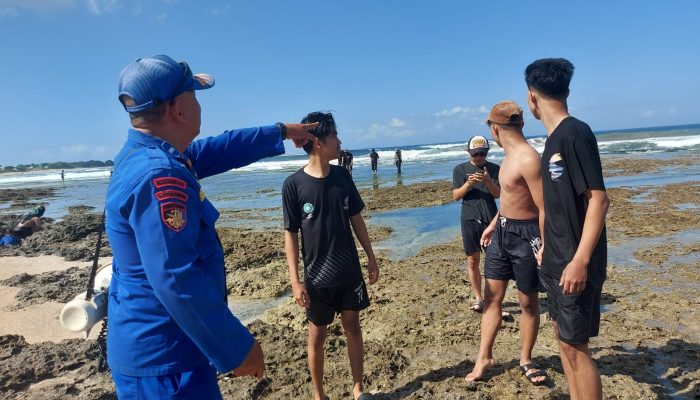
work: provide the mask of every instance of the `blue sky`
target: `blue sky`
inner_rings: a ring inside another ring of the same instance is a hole
[[[203,107],[203,137],[240,127],[299,121],[307,112],[333,109],[345,147],[352,148],[458,141],[486,131],[481,123],[494,102],[511,98],[525,107],[524,67],[537,58],[568,57],[576,67],[569,101],[571,113],[589,123],[595,131],[700,122],[700,30],[698,1],[498,1],[316,1],[52,0],[0,0],[0,74],[4,77],[0,94],[0,165],[39,162],[112,159],[125,139],[129,119],[117,101],[117,78],[123,66],[140,57],[162,53],[189,63],[194,71],[211,73],[216,79],[216,87],[197,95]],[[526,110],[526,135],[544,134],[544,129]]]

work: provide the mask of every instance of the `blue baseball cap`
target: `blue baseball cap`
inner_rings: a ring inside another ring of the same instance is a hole
[[[139,59],[125,67],[120,74],[119,87],[119,97],[121,103],[121,96],[125,95],[134,100],[135,104],[131,106],[124,105],[125,110],[130,113],[143,111],[172,100],[181,94],[187,91],[208,89],[214,86],[214,78],[207,74],[193,74],[186,62],[176,62],[171,58],[165,55],[157,55]]]

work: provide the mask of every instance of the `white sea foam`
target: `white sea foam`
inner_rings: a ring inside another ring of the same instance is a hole
[[[616,153],[663,152],[700,146],[700,135],[669,136],[667,131],[659,135],[645,138],[636,138],[631,133],[628,140],[620,140],[621,134],[615,134],[616,140],[605,140],[606,135],[598,136],[598,144],[602,153]],[[466,142],[456,142],[454,143],[431,144],[416,146],[406,146],[401,149],[404,164],[426,164],[467,159]],[[305,154],[286,154],[281,156],[260,161],[233,171],[238,173],[263,172],[267,171],[276,172],[293,171],[304,166],[308,162]],[[21,173],[0,174],[0,187],[10,187],[29,186],[41,183],[60,183],[60,170],[38,170]],[[66,181],[105,180],[110,177],[110,167],[97,168],[71,169],[65,172]],[[369,150],[363,151],[354,150],[354,166],[365,167],[370,166]],[[394,148],[379,149],[379,165],[394,165]],[[503,150],[494,141],[490,140],[489,160],[499,162],[504,156]],[[535,137],[526,139],[541,155],[543,151],[546,137]]]
[[[49,171],[31,171],[23,173],[13,173],[0,175],[0,185],[4,185],[21,184],[42,183],[61,182],[60,171],[54,170]],[[98,180],[110,177],[110,169],[98,169],[92,168],[90,169],[72,169],[65,172],[65,181],[88,180]]]
[[[670,148],[674,148],[689,147],[693,146],[700,145],[700,136],[690,136],[688,137],[672,137],[668,138],[660,139],[656,141],[656,145],[661,147]]]
[[[438,144],[436,145],[424,145],[420,146],[420,147],[428,149],[444,149],[461,146],[462,147],[466,147],[467,143],[468,142],[459,142],[457,143]]]

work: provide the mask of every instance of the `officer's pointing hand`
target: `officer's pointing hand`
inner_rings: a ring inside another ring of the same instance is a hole
[[[297,148],[304,146],[308,141],[315,141],[318,139],[308,131],[310,131],[319,125],[318,121],[314,123],[295,123],[285,124],[287,131],[286,138],[292,140]]]
[[[262,348],[258,342],[254,341],[252,348],[241,365],[233,371],[235,376],[251,376],[255,377],[259,380],[263,379],[265,366],[264,363],[264,356]]]

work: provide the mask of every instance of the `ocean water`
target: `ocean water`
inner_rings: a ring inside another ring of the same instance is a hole
[[[404,162],[402,174],[398,176],[393,161],[394,146],[377,148],[380,157],[377,176],[373,176],[370,169],[369,149],[353,149],[354,161],[353,178],[359,188],[388,187],[429,181],[451,179],[454,166],[467,160],[465,142],[427,144],[401,147]],[[240,169],[230,171],[201,181],[204,191],[216,207],[236,209],[281,207],[281,186],[285,178],[306,164],[307,157],[304,153],[284,155],[263,160]],[[60,171],[31,171],[23,173],[0,174],[0,189],[54,186],[57,190],[57,198],[49,200],[46,217],[61,218],[71,205],[90,205],[99,210],[103,208],[110,172],[109,168],[66,169],[65,183],[61,183]],[[610,156],[635,154],[639,156],[660,159],[697,154],[700,150],[700,124],[692,125],[600,132],[596,134],[601,154]],[[452,211],[444,212],[439,208],[389,212],[386,216],[376,215],[377,221],[383,218],[390,219],[392,226],[402,220],[402,230],[412,231],[427,240],[427,233],[435,230],[421,231],[406,228],[405,223],[415,215],[415,227],[435,226],[438,231],[455,223]],[[680,169],[668,168],[659,173],[607,178],[606,183],[609,187],[672,183],[700,180],[700,168]],[[504,151],[492,141],[488,159],[498,164],[503,159]],[[529,137],[527,141],[541,153],[547,137]],[[9,203],[0,203],[0,213],[9,212]],[[231,225],[232,221],[221,220],[220,223]]]

